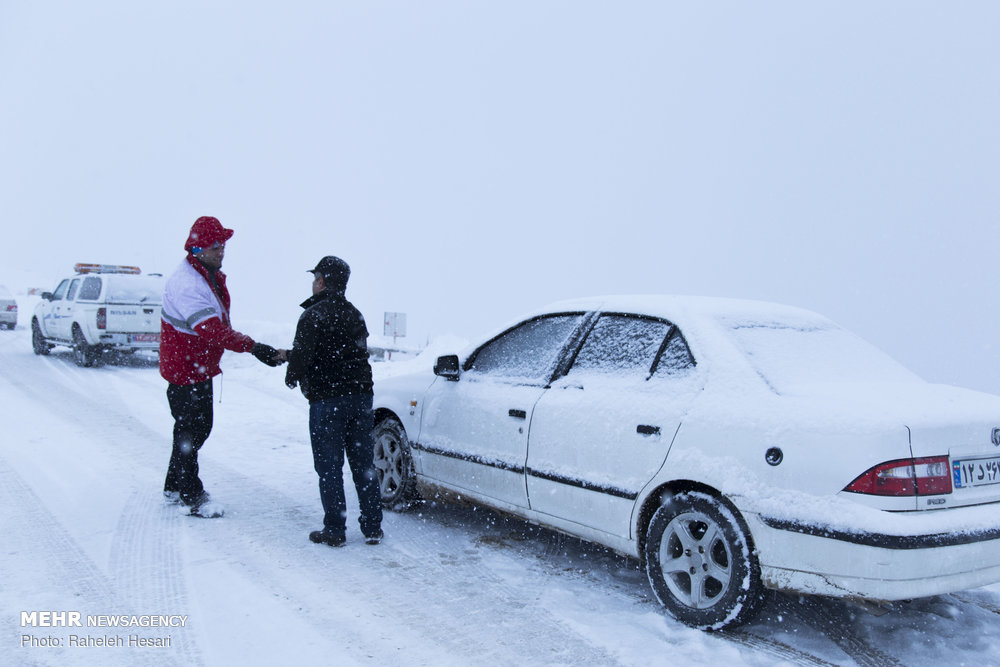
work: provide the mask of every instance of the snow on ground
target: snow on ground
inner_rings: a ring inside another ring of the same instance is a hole
[[[89,370],[76,367],[65,347],[46,357],[32,355],[28,327],[30,307],[22,299],[19,329],[0,333],[0,400],[4,438],[0,451],[0,569],[0,664],[172,665],[274,664],[292,659],[298,664],[496,665],[501,664],[699,665],[852,664],[873,665],[1000,664],[1000,586],[892,605],[881,617],[840,601],[772,594],[759,620],[738,633],[710,634],[686,628],[661,612],[636,562],[582,542],[480,509],[432,504],[385,516],[385,542],[375,547],[364,545],[356,521],[356,501],[349,491],[349,543],[340,550],[309,543],[307,534],[322,522],[306,427],[307,405],[299,393],[283,386],[283,369],[268,369],[249,356],[226,353],[223,378],[216,381],[215,428],[201,455],[202,476],[214,496],[228,508],[224,519],[208,520],[186,517],[162,501],[160,491],[170,448],[171,424],[163,382],[149,358],[120,359]],[[183,617],[183,626],[114,628],[88,625],[89,616]],[[21,625],[24,612],[81,612],[82,627],[33,627]],[[290,344],[293,324],[248,323],[242,329],[277,347]],[[376,365],[376,379],[431,360]],[[436,344],[431,355],[459,350],[462,340]],[[79,642],[102,640],[110,646],[69,646],[72,636]],[[167,646],[128,646],[134,640],[158,640]]]

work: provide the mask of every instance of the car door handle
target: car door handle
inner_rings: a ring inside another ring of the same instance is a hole
[[[526,411],[518,409],[508,409],[508,416],[513,417],[520,419],[526,419]]]
[[[639,424],[636,428],[637,433],[644,435],[660,435],[660,427],[656,426]]]

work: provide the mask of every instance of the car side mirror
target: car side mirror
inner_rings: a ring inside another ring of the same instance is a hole
[[[458,381],[460,373],[458,355],[445,355],[437,358],[433,371],[435,375],[439,376],[451,381]]]
[[[53,293],[51,292],[42,292],[41,294],[41,298],[45,300],[51,301],[53,297]]]

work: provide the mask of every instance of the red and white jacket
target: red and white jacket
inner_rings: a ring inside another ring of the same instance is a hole
[[[167,281],[163,297],[159,362],[160,375],[171,384],[188,385],[204,381],[222,373],[219,364],[224,350],[249,353],[255,344],[254,339],[232,329],[229,316],[230,298],[224,273],[217,271],[214,276],[217,289],[213,289],[209,271],[193,256],[189,254]]]

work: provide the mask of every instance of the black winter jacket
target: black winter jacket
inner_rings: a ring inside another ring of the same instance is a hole
[[[367,343],[368,331],[362,314],[340,293],[325,290],[300,304],[305,310],[298,321],[293,347],[290,351],[285,381],[288,386],[293,387],[298,384],[305,398],[311,402],[328,398],[360,394],[371,394],[373,390],[372,371],[368,358]]]

